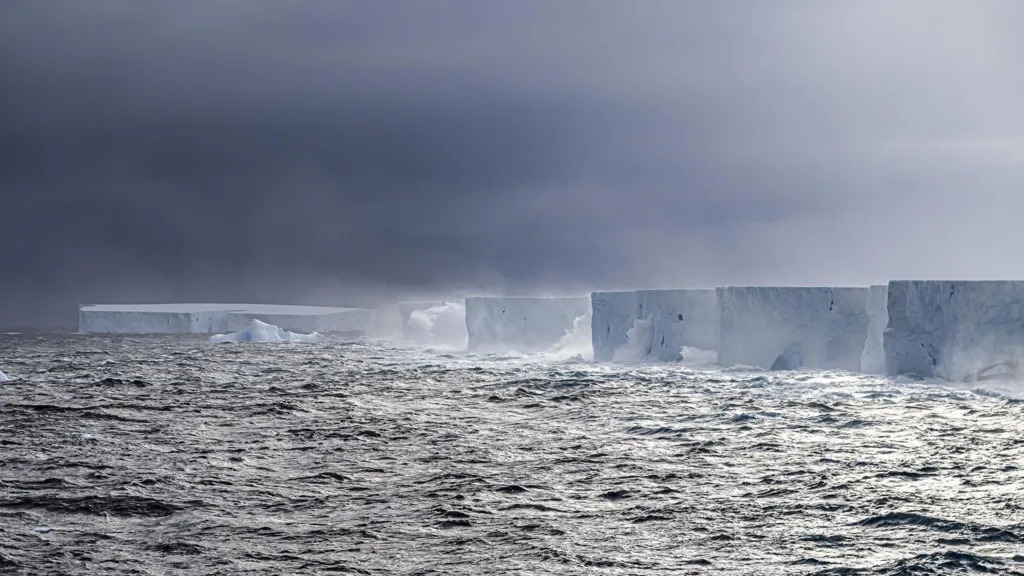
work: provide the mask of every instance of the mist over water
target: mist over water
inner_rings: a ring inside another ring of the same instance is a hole
[[[593,361],[593,352],[591,328],[592,312],[574,318],[571,328],[567,329],[564,335],[547,351],[541,354],[541,358],[552,360],[570,360]]]

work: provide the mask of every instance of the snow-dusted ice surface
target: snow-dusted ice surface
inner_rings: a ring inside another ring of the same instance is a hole
[[[867,335],[868,319],[867,306],[868,288],[786,287],[727,287],[718,289],[721,315],[721,343],[718,360],[725,366],[744,365],[776,369],[816,368],[859,371]]]
[[[552,298],[508,297],[466,297],[466,324],[469,350],[488,352],[539,352],[548,350],[578,327],[578,319],[590,315],[590,297]]]
[[[956,381],[993,375],[994,371],[1019,372],[1020,363],[1024,361],[1024,281],[892,281],[888,288],[888,304],[889,322],[884,337],[886,372],[891,375],[910,373]]]
[[[309,306],[244,304],[191,303],[185,304],[112,305],[88,305],[80,308],[79,332],[85,333],[138,334],[208,333],[232,331],[245,329],[255,319],[300,332],[337,332],[361,334],[371,329],[375,311],[367,309]]]
[[[719,307],[715,290],[686,290],[643,290],[637,292],[637,319],[648,323],[648,328],[644,333],[644,340],[641,344],[644,359],[664,362],[683,361],[683,348],[688,347],[708,351],[716,351],[719,344]]]
[[[861,363],[861,372],[868,374],[885,374],[885,356],[883,344],[883,335],[888,322],[888,312],[887,305],[888,285],[875,285],[870,287],[866,306],[868,317],[867,337],[862,354]]]
[[[625,292],[595,292],[591,294],[592,313],[591,322],[592,344],[594,361],[610,361],[614,359],[616,352],[627,345],[629,330],[633,328],[636,317],[637,307],[637,294],[634,290]]]
[[[321,340],[321,335],[315,332],[308,334],[301,334],[288,331],[276,326],[254,319],[246,329],[228,334],[210,336],[210,343],[234,343],[249,342],[266,343],[289,342],[315,342]]]

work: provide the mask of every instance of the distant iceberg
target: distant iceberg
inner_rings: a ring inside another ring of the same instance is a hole
[[[1,371],[0,372],[0,382],[5,382],[9,380],[7,376]]]
[[[245,342],[318,342],[322,337],[319,333],[315,332],[308,334],[303,334],[287,331],[277,326],[253,319],[247,329],[228,334],[220,334],[210,337],[210,343]]]
[[[84,333],[123,334],[176,334],[199,333],[213,334],[246,329],[253,319],[302,333],[323,332],[363,335],[372,327],[376,314],[370,309],[284,305],[250,304],[183,303],[179,304],[140,304],[86,305],[79,308],[79,332]]]

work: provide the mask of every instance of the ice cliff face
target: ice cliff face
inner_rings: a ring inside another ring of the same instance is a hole
[[[637,303],[636,320],[646,324],[646,329],[639,334],[642,339],[640,346],[644,359],[666,362],[685,360],[682,353],[684,346],[706,350],[717,350],[719,343],[719,307],[715,290],[643,290],[636,293]]]
[[[593,310],[592,335],[595,361],[619,360],[636,361],[650,360],[664,362],[685,360],[684,348],[699,349],[713,353],[718,348],[719,334],[719,311],[715,290],[682,290],[645,290],[633,292],[594,292],[591,297]],[[701,357],[706,360],[707,352]]]
[[[473,297],[465,299],[466,328],[468,336],[468,347],[469,351],[502,352],[512,351],[525,352],[536,352],[548,350],[573,330],[576,319],[588,314],[590,310],[590,298],[544,298]]]
[[[884,337],[886,373],[892,375],[911,373],[957,381],[981,378],[995,370],[1018,371],[1019,364],[1024,361],[1024,281],[892,281],[888,288],[888,307],[889,321]]]
[[[215,335],[209,338],[211,343],[241,343],[245,342],[260,343],[301,342],[306,343],[320,341],[321,337],[319,333],[302,334],[286,331],[279,327],[257,320],[251,320],[248,327],[240,331],[222,335]]]
[[[868,374],[885,374],[885,355],[883,345],[883,335],[888,322],[888,312],[887,305],[888,285],[876,285],[869,288],[866,308],[868,317],[867,336],[861,360],[861,372]]]
[[[717,288],[721,315],[719,363],[723,365],[747,365],[775,369],[817,368],[859,371],[865,343],[867,339],[868,318],[867,309],[868,288],[740,287]]]
[[[592,312],[592,322],[591,326],[594,361],[610,361],[614,359],[616,352],[626,346],[628,342],[628,332],[634,325],[637,312],[637,292],[595,292],[591,294]]]

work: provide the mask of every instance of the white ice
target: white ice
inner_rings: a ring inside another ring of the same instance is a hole
[[[643,290],[637,292],[637,319],[648,322],[648,330],[644,333],[645,341],[641,343],[643,359],[661,362],[672,362],[684,360],[684,348],[715,352],[719,344],[719,309],[716,291],[683,289],[679,290]]]
[[[629,332],[634,326],[637,310],[637,293],[633,291],[626,292],[595,292],[591,294],[592,312],[591,320],[592,350],[594,361],[610,361],[615,359],[617,352],[625,348],[629,342]]]
[[[210,337],[210,343],[249,342],[272,343],[281,342],[315,342],[321,340],[321,335],[315,332],[308,334],[301,334],[288,331],[276,326],[255,319],[250,321],[249,327],[240,331],[228,334],[220,334]]]
[[[0,382],[5,382],[9,380],[7,376],[4,374],[2,370],[0,370]]]
[[[1024,361],[1024,281],[892,281],[888,288],[888,307],[889,321],[884,337],[886,372],[891,375],[915,373],[925,377],[938,377],[953,381],[980,379],[997,375],[1001,372],[1018,374]]]
[[[480,352],[501,352],[516,351],[524,353],[543,352],[549,350],[577,325],[577,320],[590,314],[590,297],[560,298],[472,297],[465,300],[468,350]],[[590,338],[588,323],[586,337]]]
[[[861,373],[881,375],[885,373],[885,355],[883,345],[883,336],[888,320],[888,311],[887,307],[888,285],[876,285],[870,287],[867,300],[868,332],[861,360]]]
[[[721,318],[721,333],[719,361],[724,366],[744,365],[775,369],[811,368],[859,371],[868,331],[867,288],[788,287],[727,287],[718,289]]]

